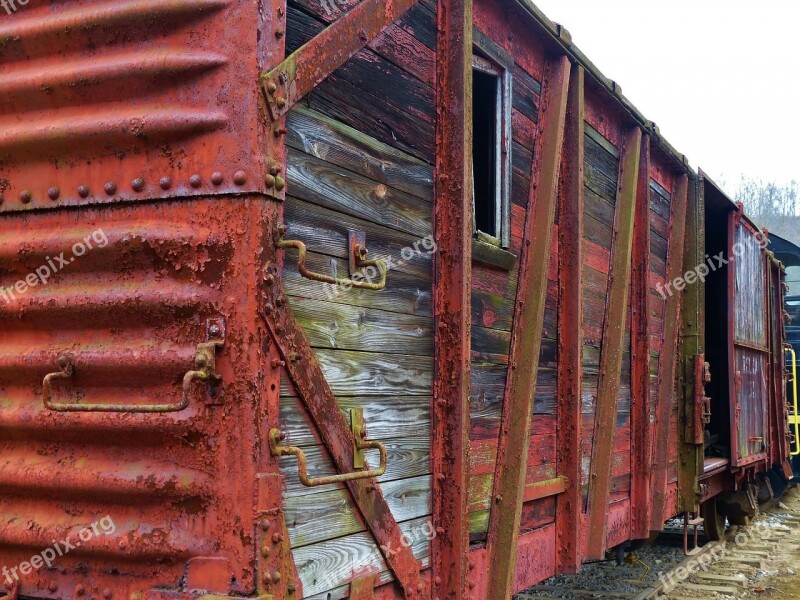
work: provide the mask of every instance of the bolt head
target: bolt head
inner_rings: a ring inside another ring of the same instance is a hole
[[[20,201],[25,204],[30,203],[32,200],[32,192],[28,190],[25,190],[20,193]]]
[[[277,86],[274,82],[270,81],[267,86],[268,91],[270,94],[274,94],[277,90]]]
[[[214,185],[218,186],[222,184],[224,180],[224,175],[220,172],[214,172],[211,176],[211,181]]]
[[[202,179],[200,175],[198,174],[194,174],[190,177],[189,182],[192,188],[198,188],[200,187],[202,183]]]
[[[104,191],[105,191],[107,195],[111,196],[117,193],[117,185],[113,182],[107,182],[104,186]]]
[[[84,185],[80,185],[77,189],[78,194],[81,198],[85,198],[89,196],[89,190],[88,186]]]
[[[48,190],[48,197],[52,200],[56,200],[59,198],[60,194],[60,190],[59,188],[54,186],[55,187],[50,187]]]
[[[166,191],[167,190],[169,190],[172,186],[172,181],[170,177],[166,176],[164,176],[159,180],[159,184],[162,189]]]
[[[214,324],[212,325],[211,325],[209,329],[209,333],[212,337],[216,337],[220,335],[221,331],[220,325]]]
[[[131,182],[131,186],[134,191],[140,192],[144,189],[145,185],[143,178],[136,178]]]
[[[282,97],[278,97],[276,101],[277,105],[279,109],[283,109],[286,105],[286,100]]]
[[[237,171],[234,175],[233,179],[235,184],[239,186],[244,185],[247,181],[247,174],[243,171]]]

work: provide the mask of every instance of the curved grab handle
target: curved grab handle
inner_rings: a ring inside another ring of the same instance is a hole
[[[219,381],[222,377],[216,373],[216,349],[224,345],[222,341],[216,340],[198,344],[195,359],[195,370],[188,371],[183,377],[182,398],[180,402],[169,404],[141,405],[135,404],[92,404],[70,403],[56,403],[52,401],[52,381],[62,379],[71,379],[75,371],[74,357],[64,354],[60,355],[57,360],[58,371],[47,374],[44,378],[42,393],[44,406],[50,410],[60,412],[119,412],[142,413],[161,413],[181,411],[188,407],[191,385],[194,380],[208,380]]]
[[[306,257],[307,249],[305,244],[299,240],[288,240],[278,239],[275,243],[275,247],[279,249],[297,248],[298,252],[298,271],[304,278],[334,285],[342,285],[360,289],[379,291],[385,288],[387,277],[387,267],[383,261],[376,259],[366,259],[367,249],[363,244],[357,243],[352,246],[352,250],[355,267],[362,270],[371,267],[377,269],[380,274],[380,281],[374,282],[369,280],[363,281],[356,281],[355,279],[339,278],[311,271],[306,266]],[[279,238],[285,231],[285,226],[277,228]]]
[[[269,442],[272,455],[276,457],[291,455],[297,456],[299,478],[302,484],[307,487],[315,487],[328,484],[378,477],[385,473],[387,466],[387,451],[385,445],[378,441],[369,441],[364,439],[365,433],[363,429],[359,427],[354,429],[356,440],[355,446],[357,450],[376,449],[380,451],[380,466],[376,469],[365,471],[357,471],[311,479],[308,475],[306,457],[302,449],[292,446],[283,446],[281,442],[283,435],[279,429],[271,429],[269,433]]]

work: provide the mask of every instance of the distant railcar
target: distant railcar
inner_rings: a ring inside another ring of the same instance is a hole
[[[69,0],[21,5],[0,19],[0,291],[3,332],[0,342],[0,565],[9,597],[119,600],[413,598],[496,600],[652,534],[670,517],[685,514],[688,528],[702,512],[709,533],[718,535],[726,520],[742,522],[789,477],[785,387],[782,268],[764,248],[762,232],[646,120],[573,44],[568,33],[526,0]]]

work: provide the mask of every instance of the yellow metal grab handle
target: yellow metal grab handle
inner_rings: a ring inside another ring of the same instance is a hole
[[[337,285],[349,286],[354,288],[378,291],[385,288],[387,277],[387,268],[383,261],[376,259],[366,259],[367,250],[363,244],[354,244],[353,251],[356,267],[362,270],[371,267],[377,269],[380,274],[379,282],[363,281],[356,281],[355,279],[339,278],[311,271],[306,266],[306,256],[307,250],[305,244],[298,240],[279,240],[274,244],[277,249],[297,248],[298,252],[298,272],[304,277],[311,280]]]
[[[224,345],[222,341],[215,340],[198,344],[195,359],[195,370],[188,371],[183,377],[182,398],[180,402],[169,404],[141,405],[135,404],[101,404],[57,403],[52,401],[52,384],[53,380],[68,379],[73,377],[75,370],[74,358],[65,354],[60,355],[57,360],[59,371],[49,373],[44,377],[42,395],[45,408],[59,412],[119,412],[142,413],[161,413],[181,411],[188,407],[191,385],[194,380],[209,380],[218,381],[222,378],[216,371],[216,349]]]
[[[790,456],[795,456],[800,455],[800,413],[798,413],[797,369],[796,362],[796,354],[793,348],[790,344],[785,344],[783,348],[791,354],[792,373],[793,407],[793,414],[790,420],[790,426],[793,425],[794,429],[794,450],[790,450]]]
[[[369,441],[364,439],[365,435],[364,430],[359,427],[354,427],[354,432],[356,439],[355,445],[357,450],[376,449],[380,451],[380,463],[377,469],[365,471],[357,471],[322,477],[312,479],[308,477],[307,462],[306,457],[302,449],[292,446],[282,446],[281,441],[283,434],[279,429],[271,429],[269,433],[269,442],[272,455],[276,457],[291,455],[296,456],[298,461],[298,473],[301,483],[307,487],[315,487],[323,485],[382,476],[387,469],[387,451],[385,445],[378,441]]]

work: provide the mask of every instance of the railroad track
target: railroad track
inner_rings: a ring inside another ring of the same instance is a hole
[[[582,600],[595,599],[646,600],[652,598],[687,600],[757,598],[773,585],[768,576],[780,575],[782,565],[787,573],[794,573],[788,564],[797,565],[797,547],[800,543],[800,492],[791,490],[788,505],[773,503],[747,527],[729,527],[725,540],[704,543],[696,554],[686,557],[683,553],[681,531],[667,530],[651,545],[627,552],[622,564],[612,560],[586,564],[579,575],[554,577],[515,596],[515,600]],[[774,597],[798,598],[800,593],[791,592]]]

